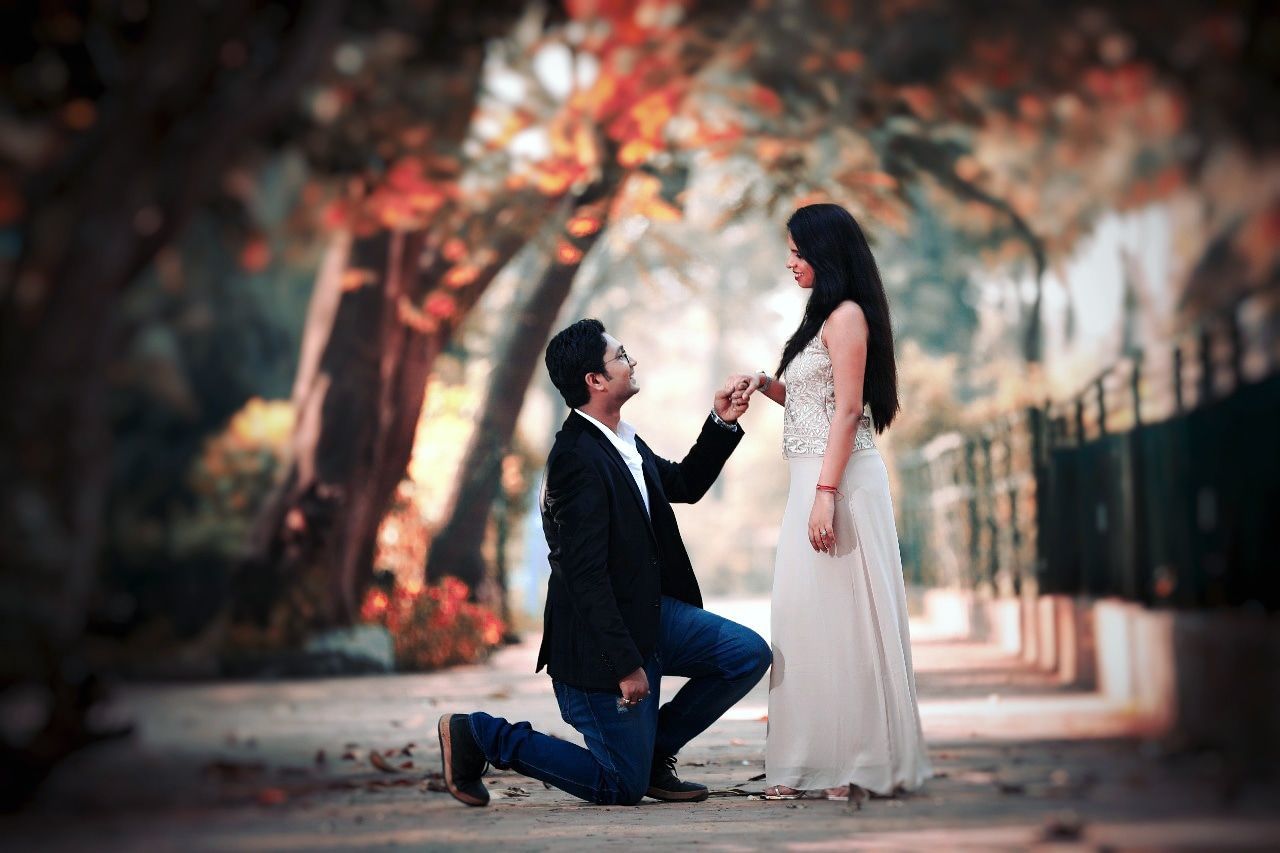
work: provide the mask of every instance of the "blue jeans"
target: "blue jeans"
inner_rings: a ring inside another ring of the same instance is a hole
[[[659,645],[644,664],[651,694],[634,707],[620,707],[617,691],[579,689],[557,681],[552,682],[563,719],[584,736],[587,749],[537,732],[526,722],[512,723],[479,711],[469,715],[472,731],[490,763],[501,769],[510,768],[594,803],[636,805],[646,793],[654,760],[675,755],[685,744],[719,718],[760,680],[772,661],[769,647],[758,634],[740,625],[670,597],[662,597]],[[661,676],[665,674],[691,678],[670,701],[659,709]]]

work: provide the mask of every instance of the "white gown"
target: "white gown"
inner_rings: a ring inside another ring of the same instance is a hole
[[[790,490],[778,544],[772,595],[771,625],[774,661],[770,676],[768,737],[766,747],[766,784],[813,790],[852,783],[882,795],[917,788],[932,775],[918,711],[902,568],[886,467],[874,444],[870,417],[864,414],[839,488],[834,521],[836,544],[831,554],[813,551],[806,532],[835,403],[831,360],[819,333],[785,370],[784,453],[790,465]]]

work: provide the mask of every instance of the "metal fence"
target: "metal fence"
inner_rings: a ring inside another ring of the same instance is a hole
[[[1160,353],[1138,353],[1111,366],[1072,398],[1011,414],[970,433],[943,434],[900,460],[903,566],[910,580],[929,585],[986,588],[996,595],[1029,591],[1118,596],[1145,603],[1189,607],[1253,604],[1272,610],[1280,609],[1280,327],[1280,288],[1250,295],[1202,323]]]

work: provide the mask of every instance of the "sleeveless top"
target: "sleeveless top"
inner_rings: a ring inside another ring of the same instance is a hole
[[[819,457],[825,454],[831,422],[835,412],[835,391],[832,363],[820,329],[787,366],[782,375],[786,388],[783,421],[783,454],[786,459],[802,457]],[[875,449],[872,420],[865,407],[856,429],[852,451]]]

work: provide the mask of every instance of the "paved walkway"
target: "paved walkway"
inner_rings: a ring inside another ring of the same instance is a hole
[[[1130,718],[1095,695],[1070,692],[993,647],[933,635],[924,624],[912,626],[923,718],[938,776],[914,797],[866,802],[860,811],[827,801],[765,802],[749,795],[761,791],[767,693],[763,683],[681,755],[681,774],[710,785],[718,794],[703,804],[673,805],[646,801],[636,808],[591,806],[511,772],[489,778],[494,800],[489,809],[467,809],[437,790],[438,751],[432,727],[440,712],[477,709],[524,720],[566,739],[578,738],[560,719],[545,676],[532,674],[537,638],[503,651],[486,664],[434,674],[287,682],[139,685],[121,691],[110,714],[138,723],[135,739],[85,752],[59,769],[28,812],[0,821],[0,844],[6,849],[71,850],[322,850],[338,848],[577,850],[657,844],[714,850],[1019,849],[1051,844],[1093,848],[1266,849],[1280,847],[1279,787],[1237,780],[1215,755],[1170,755],[1135,731]],[[767,624],[766,602],[722,602],[712,607],[762,630]],[[679,683],[663,681],[668,695]]]

